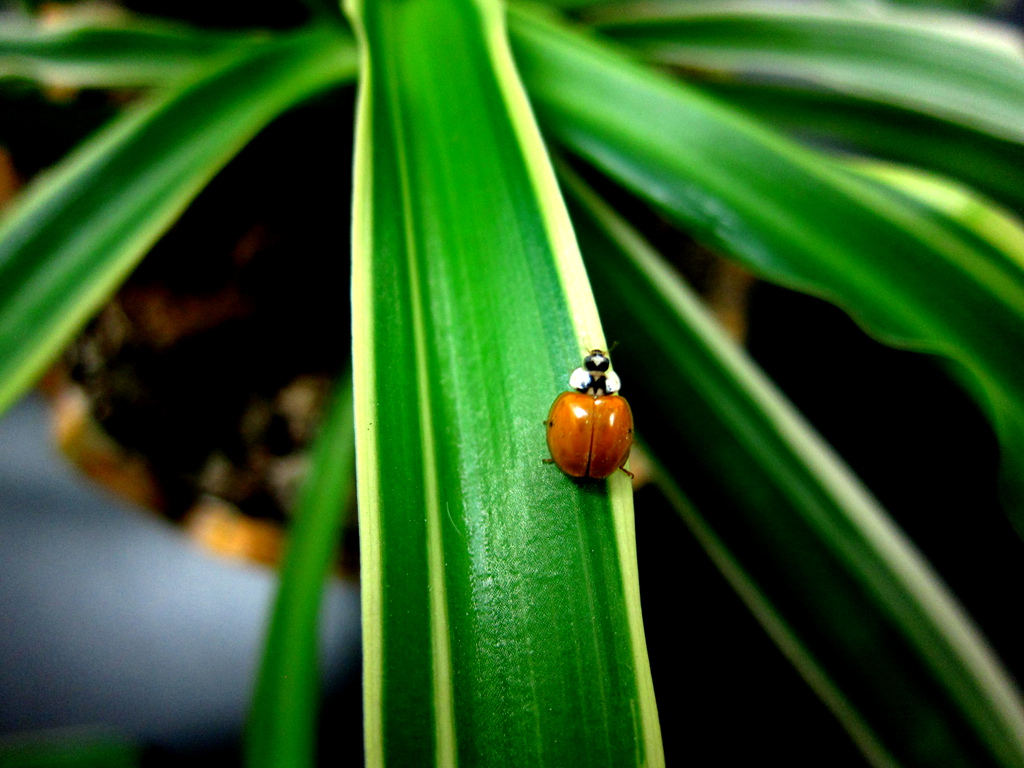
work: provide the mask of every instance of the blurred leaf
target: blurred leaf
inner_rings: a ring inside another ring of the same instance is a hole
[[[566,145],[651,202],[707,244],[733,256],[765,278],[839,303],[878,336],[889,343],[948,356],[969,371],[997,427],[1003,450],[1003,486],[1014,522],[1024,532],[1024,380],[1020,375],[1024,344],[1024,275],[1019,260],[874,185],[862,182],[827,158],[805,150],[686,85],[640,67],[618,51],[521,8],[509,16],[517,58],[543,126]]]
[[[1015,265],[1024,269],[1024,222],[1018,217],[980,196],[972,190],[949,179],[913,168],[870,160],[847,160],[844,164],[863,176],[877,181],[919,203],[922,209],[930,210],[937,220],[973,234],[995,250],[994,258],[1005,258],[1010,262],[1008,269]]]
[[[0,738],[0,765],[4,768],[135,768],[141,764],[142,750],[137,744],[101,729],[84,728],[40,731],[9,735]]]
[[[763,120],[797,138],[816,143],[827,149],[841,149],[870,154],[893,161],[915,165],[959,179],[1019,212],[1024,214],[1024,145],[937,118],[843,94],[762,83],[707,80],[699,84],[702,90]]]
[[[894,5],[922,9],[947,9],[953,11],[960,11],[980,13],[990,13],[1004,11],[1011,8],[1015,0],[889,0]],[[877,7],[877,3],[872,0],[866,0],[861,4],[866,8]],[[848,3],[848,5],[857,5],[855,3]]]
[[[216,172],[267,123],[290,106],[355,74],[355,56],[353,46],[335,30],[323,29],[284,36],[231,57],[186,84],[134,106],[35,183],[0,223],[0,411],[4,410],[35,379],[66,342],[91,315]]]
[[[316,766],[317,705],[320,699],[318,651],[320,612],[324,585],[336,553],[348,497],[353,489],[354,471],[354,430],[351,381],[340,383],[328,407],[312,455],[312,463],[289,530],[289,543],[281,568],[280,581],[247,730],[246,751],[248,768],[300,768]]]
[[[331,23],[346,23],[343,12],[342,4],[333,0],[302,0],[303,4],[307,6],[312,16],[316,20],[328,21]]]
[[[712,321],[695,296],[641,237],[579,182],[569,180],[576,204],[571,207],[597,297],[609,326],[625,340],[618,353],[621,369],[631,371],[630,395],[642,435],[670,478],[670,495],[689,526],[759,620],[875,765],[1024,765],[1024,711],[1014,685],[958,605],[916,551],[841,462],[738,348]],[[684,501],[676,484],[695,500],[696,507]]]
[[[9,20],[0,25],[0,77],[19,76],[57,85],[83,87],[140,86],[179,81],[229,51],[238,56],[243,48],[267,42],[267,35],[209,31],[134,17],[118,22],[111,21],[47,26],[24,19]]]
[[[1004,9],[1012,5],[1012,0],[891,0],[892,5],[903,5],[917,7],[959,9],[968,10]],[[621,0],[544,0],[544,4],[566,10],[572,10],[607,7],[622,7],[626,4]],[[885,3],[878,0],[822,0],[833,6],[843,8],[876,9]],[[643,0],[642,7],[660,4],[676,4],[681,0]],[[766,4],[793,5],[787,0],[762,0]],[[727,4],[736,0],[702,0],[704,4],[716,3]],[[641,6],[639,0],[629,3],[633,7]]]
[[[869,10],[851,10],[820,2],[774,5],[754,0],[739,0],[729,3],[676,2],[595,11],[593,20],[602,32],[635,47],[652,61],[701,70],[725,71],[744,77],[785,78],[912,109],[1019,142],[1024,140],[1024,60],[1020,36],[1010,28],[970,16],[890,10],[878,5]]]
[[[350,14],[364,44],[357,134],[353,247],[353,331],[363,607],[366,752],[368,765],[662,765],[663,758],[639,606],[630,482],[621,472],[606,482],[574,482],[547,463],[543,420],[585,351],[605,343],[564,206],[507,49],[501,6],[490,0],[387,0],[352,4]]]

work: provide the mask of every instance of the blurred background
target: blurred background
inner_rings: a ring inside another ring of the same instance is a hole
[[[147,764],[239,764],[237,750],[274,592],[275,572],[270,568],[212,554],[184,537],[180,529],[144,510],[134,508],[84,479],[54,448],[47,406],[40,396],[30,396],[0,420],[0,730],[8,747],[36,738],[124,744],[143,750]],[[359,604],[357,584],[336,579],[329,584],[323,607],[324,680],[336,749],[341,739],[360,749],[359,684]]]

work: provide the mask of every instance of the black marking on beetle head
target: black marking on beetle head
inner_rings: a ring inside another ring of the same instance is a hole
[[[585,393],[595,396],[608,395],[607,382],[606,376],[599,374],[597,375],[592,375],[589,385]]]
[[[590,374],[585,380],[581,380],[575,388],[581,393],[594,395],[598,394],[605,393],[605,376]]]
[[[610,361],[603,351],[595,349],[590,352],[584,359],[584,367],[589,371],[603,373],[609,369]]]

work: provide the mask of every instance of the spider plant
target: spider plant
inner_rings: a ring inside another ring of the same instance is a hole
[[[24,191],[0,223],[0,408],[21,395],[223,166],[278,115],[322,94],[358,101],[353,170],[336,181],[353,186],[353,211],[337,210],[339,240],[324,260],[351,260],[352,285],[337,285],[338,298],[352,294],[352,393],[343,385],[325,418],[289,552],[253,709],[247,753],[253,767],[315,764],[316,612],[350,478],[343,471],[355,435],[362,571],[366,756],[369,765],[662,765],[661,727],[686,730],[686,722],[659,723],[640,612],[631,484],[623,472],[601,482],[575,482],[545,463],[543,416],[587,350],[621,342],[613,356],[660,488],[760,622],[874,765],[1024,765],[1024,709],[1014,683],[947,588],[862,484],[718,324],[630,218],[645,205],[700,243],[770,281],[834,301],[885,343],[940,356],[987,413],[1000,439],[1005,511],[1019,525],[1024,518],[1024,231],[1011,211],[1023,211],[1024,63],[1014,34],[966,13],[876,4],[772,4],[751,0],[557,7],[493,0],[351,0],[345,8],[310,0],[309,22],[284,31],[210,31],[146,17],[46,29],[11,16],[0,28],[0,73],[64,86],[142,89],[141,96]],[[347,346],[351,340],[322,327],[322,344]]]

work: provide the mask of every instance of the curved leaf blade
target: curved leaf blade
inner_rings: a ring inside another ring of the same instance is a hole
[[[1007,268],[1024,267],[1024,222],[1018,217],[981,196],[973,190],[950,179],[915,168],[865,159],[846,159],[843,164],[859,176],[884,186],[908,205],[917,208],[923,216],[931,216],[937,225],[949,228],[951,238],[969,240],[973,237],[978,249],[988,249],[990,259],[1006,261]]]
[[[355,74],[355,54],[350,42],[334,30],[324,29],[285,36],[239,55],[231,55],[194,80],[129,109],[50,172],[39,178],[0,222],[0,412],[29,385],[216,172],[265,125],[286,108]]]
[[[204,30],[147,19],[131,18],[119,22],[87,22],[54,26],[47,26],[27,20],[8,21],[0,26],[0,77],[22,77],[64,86],[89,87],[142,86],[179,81],[231,49],[267,42],[268,34],[249,34]]]
[[[353,244],[353,327],[363,604],[366,753],[368,765],[661,765],[663,761],[639,609],[629,481],[620,473],[605,483],[575,483],[545,463],[544,416],[586,348],[603,346],[603,336],[561,198],[508,53],[500,8],[489,0],[387,0],[352,4],[348,11],[364,42],[357,134]]]
[[[1018,373],[1024,349],[1024,274],[1019,260],[939,222],[931,214],[853,176],[828,159],[797,146],[679,82],[640,67],[618,51],[520,8],[511,15],[511,30],[520,67],[543,125],[566,145],[660,208],[706,243],[733,256],[764,278],[834,300],[887,342],[944,355],[963,365],[984,394],[982,402],[990,411],[1003,445],[1004,489],[1014,522],[1024,530],[1024,385]]]
[[[721,101],[732,105],[799,140],[828,149],[840,149],[916,166],[958,179],[1020,213],[1024,213],[1024,145],[926,115],[838,93],[763,83],[754,84],[710,79],[699,83],[699,88]]]
[[[312,451],[312,462],[289,529],[289,542],[281,567],[279,585],[247,728],[246,751],[248,768],[311,768],[316,764],[317,704],[320,699],[318,652],[320,614],[324,584],[334,560],[347,502],[353,488],[355,451],[351,381],[347,380],[336,385],[337,390],[325,411],[324,419]]]
[[[635,371],[636,411],[658,427],[644,433],[645,440],[672,480],[697,502],[695,507],[679,502],[679,491],[671,492],[684,519],[765,628],[837,716],[874,765],[1024,765],[1024,712],[1019,693],[968,617],[916,551],[841,462],[738,348],[712,321],[695,296],[637,234],[579,181],[569,182],[576,204],[571,207],[596,292],[610,327],[629,339],[618,354]]]
[[[143,747],[115,733],[105,732],[102,728],[86,727],[66,729],[51,729],[6,735],[0,741],[0,764],[7,768],[138,768],[143,762]]]
[[[900,5],[914,8],[937,9],[945,9],[980,13],[1005,11],[1012,5],[1004,0],[894,0],[894,5]]]
[[[697,69],[793,80],[912,109],[1019,142],[1024,140],[1024,59],[1020,37],[1009,28],[968,16],[874,8],[870,12],[821,3],[779,6],[740,0],[730,3],[679,3],[624,7],[595,15],[596,24],[604,33],[637,47],[652,61]]]

